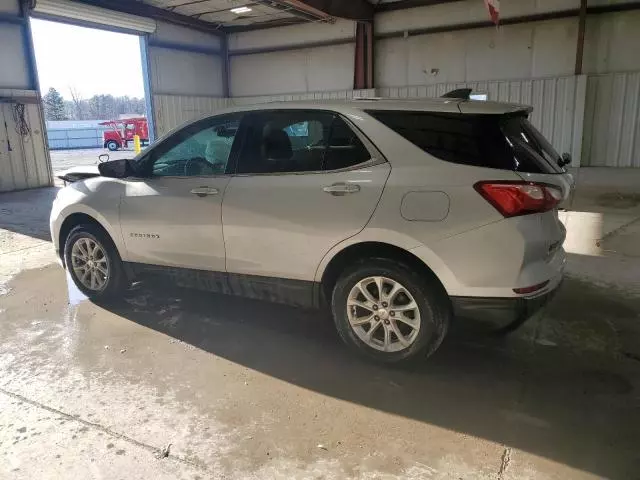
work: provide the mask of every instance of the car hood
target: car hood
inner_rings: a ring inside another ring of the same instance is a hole
[[[63,171],[55,173],[55,176],[60,179],[67,183],[71,183],[89,178],[100,176],[99,170],[97,165],[89,165],[85,166],[73,167]]]

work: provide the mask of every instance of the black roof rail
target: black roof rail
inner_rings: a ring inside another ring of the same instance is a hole
[[[444,94],[441,98],[451,98],[456,99],[469,100],[473,89],[469,88],[464,88],[460,89],[456,89],[448,92]]]

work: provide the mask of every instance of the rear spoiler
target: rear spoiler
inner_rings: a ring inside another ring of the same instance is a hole
[[[460,89],[456,89],[448,92],[444,94],[441,98],[448,98],[466,100],[470,100],[470,96],[473,90],[474,89],[468,88],[464,88]]]
[[[469,88],[462,88],[450,91],[444,94],[441,98],[462,100],[458,103],[458,107],[461,113],[476,113],[480,114],[489,113],[494,113],[510,115],[526,113],[527,117],[533,110],[532,106],[517,104],[513,103],[489,101],[486,94],[475,94],[473,100],[484,100],[481,102],[476,102],[470,101],[472,96],[473,89]],[[487,111],[487,107],[499,105],[501,107],[495,112]]]

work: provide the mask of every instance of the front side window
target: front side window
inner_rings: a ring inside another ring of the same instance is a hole
[[[238,173],[250,174],[313,172],[345,168],[362,163],[370,159],[369,152],[348,125],[337,114],[320,111],[272,111],[249,114],[246,119],[246,132],[239,160]]]
[[[173,176],[204,176],[225,174],[231,156],[231,152],[240,120],[239,115],[229,115],[202,120],[190,125],[172,135],[151,151],[143,161],[147,175],[156,177]]]

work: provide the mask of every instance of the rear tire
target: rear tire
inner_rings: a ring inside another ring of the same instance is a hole
[[[117,151],[119,147],[119,145],[116,141],[112,140],[111,140],[106,143],[106,146],[109,151]]]
[[[90,224],[82,224],[72,229],[67,238],[64,249],[65,265],[75,285],[84,295],[93,300],[98,300],[116,297],[124,291],[128,284],[122,261],[112,240],[101,228]]]
[[[379,258],[369,258],[361,261],[347,268],[339,278],[333,290],[331,306],[336,327],[341,338],[350,348],[369,359],[386,364],[404,364],[428,357],[434,353],[442,342],[447,332],[451,316],[450,302],[445,291],[435,278],[426,278],[409,267],[394,260]]]

